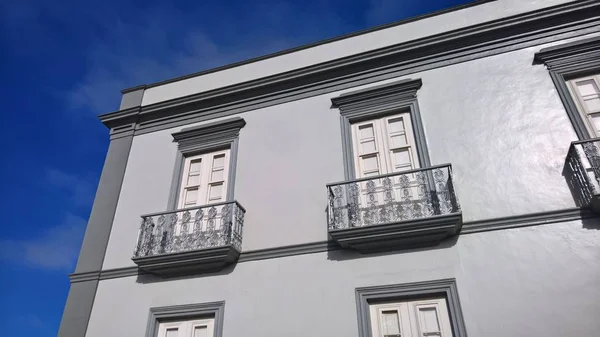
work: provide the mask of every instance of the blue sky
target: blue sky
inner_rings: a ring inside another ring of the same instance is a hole
[[[2,186],[0,249],[0,329],[5,336],[56,336],[69,286],[67,274],[73,271],[108,144],[107,129],[95,118],[98,114],[117,110],[120,98],[120,90],[130,86],[153,82],[242,60],[469,2],[465,0],[268,0],[144,1],[2,0],[0,4],[0,68],[2,111],[0,152],[2,160],[0,171]]]

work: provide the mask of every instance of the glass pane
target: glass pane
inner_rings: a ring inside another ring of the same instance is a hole
[[[189,171],[190,173],[195,172],[200,172],[201,168],[201,159],[197,159],[190,162],[190,166]]]
[[[219,169],[212,172],[211,181],[222,181],[224,176],[224,169]]]
[[[222,198],[222,193],[223,185],[222,183],[220,184],[215,184],[210,186],[209,199],[210,201],[219,200]]]
[[[378,160],[377,156],[376,155],[374,156],[363,157],[362,160],[362,164],[363,172],[374,171],[379,171]]]
[[[194,330],[193,337],[207,337],[207,330],[206,326],[202,326],[200,327],[195,327]]]
[[[400,134],[391,137],[391,144],[392,148],[404,146],[408,145],[407,142],[406,135],[404,134]]]
[[[600,111],[600,97],[596,96],[596,97],[585,98],[584,101],[587,108],[589,112]]]
[[[581,96],[584,97],[589,95],[593,95],[599,93],[598,87],[597,86],[593,79],[589,79],[589,80],[580,81],[576,82],[577,87]]]
[[[403,118],[398,118],[394,119],[390,119],[389,122],[389,131],[390,133],[401,132],[405,130]]]
[[[187,186],[194,185],[198,185],[200,181],[200,174],[198,173],[190,173],[190,175],[188,177]]]
[[[419,309],[419,312],[423,326],[421,326],[421,331],[426,332],[436,332],[440,331],[437,312],[436,308],[432,307],[426,308]]]
[[[360,135],[360,139],[363,139],[370,138],[374,137],[374,132],[372,124],[367,124],[369,125],[364,125],[359,127]]]
[[[185,201],[185,205],[195,205],[197,200],[198,192],[198,188],[191,188],[185,190],[185,195],[184,199]]]
[[[166,337],[178,337],[178,328],[170,328],[172,329],[167,329],[165,336]]]
[[[213,169],[217,168],[221,168],[225,166],[224,165],[225,155],[224,154],[220,154],[222,155],[215,156],[213,162]]]
[[[370,140],[370,141],[361,142],[361,153],[371,153],[376,151],[375,142],[374,140]]]
[[[399,167],[411,164],[411,160],[410,156],[409,149],[401,149],[403,150],[399,150],[393,151],[394,163],[396,167]]]
[[[395,309],[394,311],[382,311],[382,329],[384,335],[395,335],[400,334],[399,319],[398,313]]]

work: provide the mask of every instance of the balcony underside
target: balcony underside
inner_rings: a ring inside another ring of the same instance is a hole
[[[355,250],[364,253],[368,253],[395,250],[407,249],[439,245],[446,238],[458,234],[462,225],[462,213],[458,212],[449,214],[377,225],[342,229],[329,230],[330,237],[342,247]]]
[[[233,245],[224,246],[185,252],[134,258],[132,260],[143,270],[150,273],[165,277],[177,276],[219,271],[229,264],[234,263],[238,258],[240,253]]]

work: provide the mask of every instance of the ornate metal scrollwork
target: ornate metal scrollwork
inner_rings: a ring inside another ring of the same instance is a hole
[[[228,245],[232,245],[239,250],[241,250],[243,224],[245,211],[236,201],[220,204],[210,205],[194,209],[177,210],[172,212],[142,217],[138,239],[134,252],[134,257],[141,257],[176,253],[211,248]]]
[[[461,211],[452,186],[451,167],[448,165],[431,168],[427,168],[377,177],[372,177],[328,186],[329,212],[328,225],[330,230],[368,226],[429,217]]]

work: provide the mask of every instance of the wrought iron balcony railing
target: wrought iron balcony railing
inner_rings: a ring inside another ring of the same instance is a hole
[[[367,245],[366,240],[371,240],[368,245],[373,246],[382,245],[374,242],[388,240],[391,247],[416,232],[431,234],[435,234],[437,239],[457,233],[462,223],[462,214],[453,186],[451,164],[430,167],[330,184],[327,185],[329,202],[328,211],[328,226],[330,235],[342,245],[353,246]],[[352,237],[347,230],[363,229],[362,237]],[[443,227],[443,233],[438,231]]]
[[[242,236],[245,209],[236,201],[228,202],[158,213],[143,215],[133,259],[139,266],[155,270],[158,264],[167,265],[171,268],[176,268],[178,264],[192,264],[200,260],[207,261],[206,251],[210,251],[210,258],[214,260],[216,251],[222,251],[221,257],[230,259],[233,248],[235,257],[241,252]],[[159,257],[169,262],[162,261],[158,263]]]
[[[327,185],[329,193],[329,229],[340,229],[375,225],[460,212],[460,207],[455,194],[452,182],[451,166],[446,164],[438,166],[367,178]]]
[[[565,176],[578,206],[591,206],[600,211],[600,203],[598,199],[600,198],[600,138],[597,138],[588,140],[572,142],[566,159],[565,168]]]

